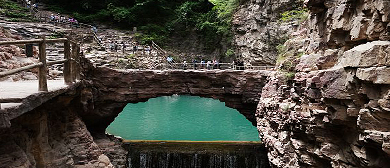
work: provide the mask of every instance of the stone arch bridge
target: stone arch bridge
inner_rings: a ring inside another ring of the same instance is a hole
[[[123,109],[127,103],[131,103],[144,102],[151,98],[176,94],[181,95],[190,95],[213,98],[225,102],[226,106],[236,109],[255,125],[256,123],[254,114],[261,95],[262,89],[267,82],[267,78],[277,72],[273,71],[246,71],[224,70],[205,71],[187,70],[169,70],[165,71],[149,70],[114,70],[107,68],[93,68],[86,76],[86,85],[81,92],[81,101],[84,109],[81,115],[90,131],[98,133],[103,133],[107,127]]]

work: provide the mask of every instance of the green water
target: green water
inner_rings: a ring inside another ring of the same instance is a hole
[[[195,96],[166,96],[151,99],[146,102],[134,104],[128,104],[111,125],[107,128],[107,132],[114,135],[119,136],[127,140],[178,140],[201,141],[259,141],[257,129],[242,115],[236,110],[225,106],[223,102],[209,98],[202,98]]]

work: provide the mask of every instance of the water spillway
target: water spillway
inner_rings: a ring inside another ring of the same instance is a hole
[[[125,147],[129,152],[128,156],[127,167],[132,168],[136,168],[140,167],[145,168],[191,168],[205,168],[203,167],[212,168],[268,168],[269,164],[267,159],[265,150],[263,144],[258,142],[238,142],[216,141],[210,142],[206,141],[125,141]]]
[[[237,110],[226,107],[224,103],[214,99],[195,96],[176,96],[155,97],[144,103],[128,104],[115,120],[107,129],[106,132],[126,139],[125,143],[125,147],[128,152],[127,167],[196,167],[213,167],[217,168],[222,167],[230,168],[251,167],[267,167],[268,163],[266,155],[266,151],[258,136],[257,129],[241,114]]]

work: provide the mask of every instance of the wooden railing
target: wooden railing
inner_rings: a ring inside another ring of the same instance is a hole
[[[9,41],[0,41],[0,45],[18,45],[35,44],[39,44],[39,63],[29,65],[19,68],[6,71],[0,72],[0,78],[15,74],[24,71],[29,70],[35,68],[39,68],[38,75],[38,80],[39,82],[38,91],[48,92],[47,81],[47,66],[58,64],[64,64],[63,72],[65,84],[69,85],[76,81],[80,79],[80,67],[79,63],[80,57],[80,46],[75,42],[71,41],[66,38],[51,39],[47,39],[43,36],[42,39],[25,40]],[[46,43],[64,43],[64,59],[55,61],[51,61],[47,62],[46,59]]]

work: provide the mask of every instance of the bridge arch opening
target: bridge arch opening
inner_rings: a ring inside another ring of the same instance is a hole
[[[179,140],[202,141],[259,141],[257,130],[247,118],[241,114],[235,109],[226,107],[224,103],[216,99],[185,95],[174,95],[170,96],[163,96],[149,99],[148,101],[139,103],[129,103],[123,110],[107,128],[106,132],[123,138],[127,140]]]

